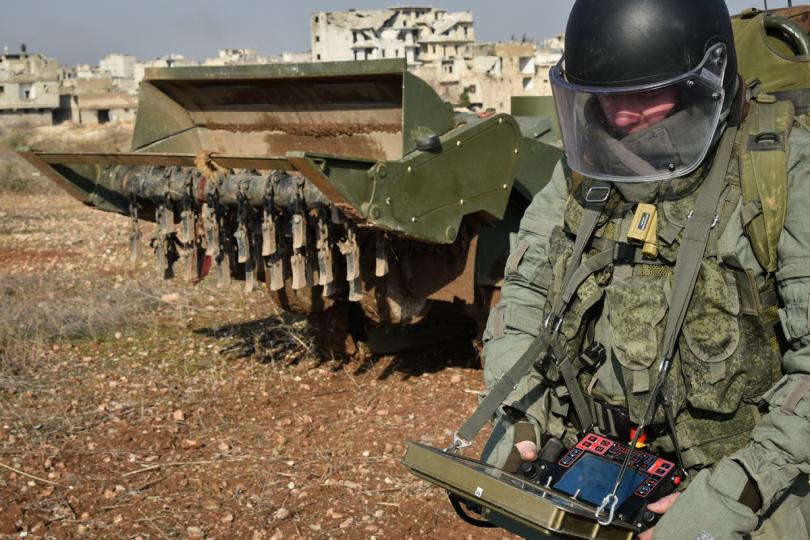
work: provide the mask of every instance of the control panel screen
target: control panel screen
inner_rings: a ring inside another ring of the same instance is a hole
[[[585,453],[559,480],[554,486],[555,489],[572,496],[579,490],[578,499],[583,500],[595,506],[599,506],[607,494],[611,493],[620,469],[620,463],[609,461],[593,454]],[[620,507],[647,478],[646,474],[632,468],[627,468],[621,484],[617,492],[618,502],[616,506]]]

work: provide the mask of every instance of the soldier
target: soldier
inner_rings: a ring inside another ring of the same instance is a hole
[[[651,451],[676,457],[691,475],[683,490],[650,506],[663,515],[654,529],[641,536],[660,538],[810,538],[810,397],[810,211],[810,133],[793,125],[792,110],[764,96],[748,105],[738,72],[729,15],[723,0],[577,0],[570,15],[565,38],[565,58],[550,74],[566,152],[550,183],[529,205],[512,245],[500,301],[490,315],[484,336],[485,382],[489,388],[513,365],[544,327],[557,337],[559,355],[570,359],[574,375],[561,373],[551,364],[524,377],[500,408],[483,459],[508,470],[537,457],[537,449],[553,436],[572,446],[579,431],[593,426],[607,436],[630,441],[630,431],[644,416],[664,358],[669,359],[662,391],[644,435]],[[752,176],[764,187],[774,187],[775,197],[749,198],[740,179]]]

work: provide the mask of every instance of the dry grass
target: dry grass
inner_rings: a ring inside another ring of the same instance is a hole
[[[0,378],[0,386],[16,385],[15,381],[27,378],[31,371],[37,369],[43,351],[50,349],[56,341],[67,339],[106,339],[119,329],[143,328],[150,320],[149,316],[160,303],[158,292],[139,281],[127,282],[115,289],[101,283],[94,285],[86,281],[83,287],[52,276],[38,275],[0,274]]]

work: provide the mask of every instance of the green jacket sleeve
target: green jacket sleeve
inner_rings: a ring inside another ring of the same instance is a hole
[[[533,199],[522,218],[519,231],[512,239],[512,246],[506,266],[500,300],[490,313],[484,335],[484,381],[487,388],[491,387],[523,354],[537,335],[543,320],[543,309],[551,276],[551,270],[548,259],[548,244],[553,229],[562,224],[568,189],[562,166],[558,164],[549,183]],[[533,408],[540,406],[531,392],[538,382],[530,375],[522,380],[504,403],[532,416]]]
[[[788,205],[785,225],[779,241],[779,264],[776,277],[783,306],[780,315],[783,330],[791,345],[783,360],[783,377],[764,397],[769,409],[754,429],[747,445],[718,464],[712,472],[706,471],[699,475],[655,528],[655,538],[684,538],[693,531],[705,531],[717,538],[736,538],[757,526],[758,520],[752,511],[736,502],[747,475],[755,482],[764,503],[759,516],[767,515],[796,481],[808,482],[805,475],[810,474],[810,335],[810,215],[807,208],[810,203],[810,134],[803,130],[795,130],[791,136],[788,165]],[[689,532],[683,529],[685,523],[689,523]]]

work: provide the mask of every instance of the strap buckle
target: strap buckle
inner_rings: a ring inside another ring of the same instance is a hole
[[[550,313],[546,318],[544,322],[544,328],[548,329],[550,324],[553,322],[554,326],[551,333],[558,333],[561,327],[563,320],[563,316],[556,316]]]
[[[609,197],[612,189],[608,186],[591,186],[585,196],[585,202],[590,203],[602,203],[606,201]]]
[[[444,453],[455,454],[460,450],[466,448],[472,445],[472,441],[467,441],[463,439],[459,436],[458,432],[454,432],[453,437],[453,442],[451,445],[444,449]]]
[[[613,255],[613,260],[615,264],[630,264],[634,263],[636,250],[635,246],[626,242],[617,242],[614,244]]]
[[[711,229],[715,228],[718,224],[720,219],[719,214],[716,213],[714,216],[710,225],[710,229]],[[693,211],[690,210],[690,211],[687,216],[687,220],[691,219],[693,215]]]

